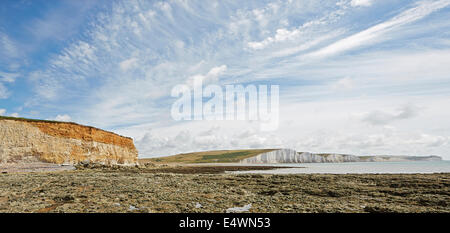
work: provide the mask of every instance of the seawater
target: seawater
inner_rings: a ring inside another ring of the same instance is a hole
[[[268,164],[263,165],[267,165],[293,167],[295,168],[284,168],[271,170],[257,171],[243,171],[229,172],[236,174],[254,173],[265,174],[401,174],[424,173],[450,173],[450,161],[443,160],[445,161],[426,161],[404,162],[358,162],[336,163],[312,163]]]

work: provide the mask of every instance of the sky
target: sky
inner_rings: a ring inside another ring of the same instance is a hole
[[[62,0],[58,1],[34,0],[3,0],[0,6],[0,115],[76,122],[109,130],[133,138],[141,157],[155,157],[185,152],[224,149],[265,148],[291,148],[298,151],[342,153],[362,155],[438,155],[450,161],[450,19],[450,0],[305,0],[269,1],[259,0],[237,1],[217,0],[119,1]],[[170,95],[173,87],[199,76],[208,77],[212,75],[214,84],[256,84],[279,85],[279,128],[262,132],[257,121],[175,121],[171,116],[171,106],[177,100]]]

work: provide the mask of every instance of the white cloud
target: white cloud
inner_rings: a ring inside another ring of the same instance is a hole
[[[312,53],[307,57],[323,57],[332,55],[362,46],[368,45],[379,40],[383,40],[382,36],[386,33],[393,31],[404,25],[408,24],[421,19],[436,11],[437,11],[450,5],[450,1],[445,0],[431,2],[429,1],[422,1],[416,6],[401,13],[389,20],[374,26],[338,41],[326,47]]]
[[[225,65],[220,65],[222,66],[217,66],[210,69],[207,74],[203,75],[198,74],[193,76],[191,76],[187,79],[186,83],[191,86],[193,85],[195,79],[200,79],[203,81],[203,85],[209,84],[212,83],[216,83],[216,85],[219,81],[219,77],[225,73],[227,69],[227,66]]]
[[[253,49],[262,49],[274,43],[281,42],[289,40],[293,40],[297,38],[300,34],[300,30],[298,29],[291,30],[291,31],[284,28],[276,29],[276,33],[274,37],[269,37],[259,42],[250,42],[249,41],[248,46]]]
[[[21,47],[21,46],[16,40],[0,30],[0,69],[4,71],[9,71],[14,72],[20,69],[20,68],[26,61],[24,58],[26,48]],[[4,77],[7,81],[9,78]]]
[[[312,48],[318,45],[323,42],[331,39],[338,36],[343,33],[342,31],[338,30],[333,30],[335,31],[326,34],[326,35],[315,37],[313,39],[305,41],[304,43],[299,43],[299,45],[293,46],[272,52],[270,55],[272,57],[281,57],[288,56],[293,54],[302,52]]]
[[[58,115],[53,119],[56,121],[70,122],[72,120],[70,116],[66,114],[62,115]]]
[[[35,72],[30,73],[29,78],[35,85],[33,90],[38,96],[48,100],[56,99],[61,89],[63,88],[61,84],[62,79],[58,79],[50,72],[35,71]]]
[[[169,18],[173,20],[172,12],[172,8],[170,4],[167,2],[158,2],[154,5],[158,8]]]
[[[299,151],[348,153],[362,155],[370,154],[391,155],[399,154],[416,155],[427,155],[434,154],[443,156],[448,159],[445,152],[450,138],[445,132],[450,129],[450,125],[445,123],[434,129],[433,124],[428,118],[441,122],[445,122],[446,117],[450,117],[450,111],[445,111],[435,113],[449,101],[438,97],[430,98],[417,97],[411,99],[427,106],[427,109],[420,109],[411,105],[399,105],[406,97],[399,97],[393,98],[383,97],[378,99],[366,98],[347,100],[338,100],[303,102],[293,102],[284,105],[280,111],[280,129],[270,133],[258,131],[257,122],[224,121],[204,122],[186,122],[176,125],[154,127],[145,137],[138,137],[135,141],[141,157],[163,156],[167,155],[197,151],[228,149],[263,148],[292,148]],[[382,111],[390,117],[380,119],[390,126],[367,124],[361,120],[366,114],[374,111],[369,109],[381,109],[385,107],[395,111]],[[396,110],[396,106],[402,106]]]
[[[225,65],[220,65],[222,66],[215,67],[210,70],[207,75],[207,76],[216,77],[223,74],[227,69],[227,66]]]
[[[354,7],[361,6],[371,6],[373,2],[372,0],[352,0],[350,4],[352,4],[350,5]]]
[[[120,63],[119,65],[121,70],[123,71],[127,71],[132,68],[137,66],[138,62],[138,59],[136,58],[132,58],[125,60]]]
[[[319,37],[325,38],[325,37],[337,34],[341,30],[334,28],[325,28],[326,32],[324,35],[322,30],[321,32],[321,27],[337,22],[340,18],[346,14],[348,8],[346,4],[337,4],[338,8],[331,11],[323,11],[324,15],[315,16],[314,19],[305,22],[301,25],[290,30],[285,28],[289,24],[289,20],[285,17],[278,20],[276,26],[275,35],[267,37],[263,40],[259,41],[251,41],[246,44],[250,49],[257,50],[261,50],[278,43],[285,42],[285,43],[290,42],[295,43],[298,50],[306,50],[306,47],[314,45],[319,42]],[[310,6],[318,7],[320,9],[324,8],[323,2],[316,5],[311,2],[304,3],[297,2],[295,3],[289,3],[285,6],[295,11],[295,7],[304,10]],[[306,43],[303,45],[297,45],[301,43]],[[321,34],[316,35],[317,31]],[[276,18],[276,14],[272,16]],[[296,48],[290,48],[294,50]],[[257,15],[260,17],[261,14]],[[297,14],[298,12],[293,13]]]
[[[18,76],[19,78],[20,74],[18,73],[14,73],[4,72],[0,71],[0,81],[11,83],[15,81]]]
[[[249,123],[241,122],[236,122],[232,123],[225,121],[213,123],[219,125],[212,125],[206,122],[186,122],[186,124],[180,125],[176,128],[168,127],[160,128],[156,130],[151,130],[145,134],[142,138],[135,140],[136,145],[141,157],[164,156],[181,153],[212,150],[231,149],[256,148],[275,148],[282,147],[283,144],[280,138],[273,134],[262,133],[256,130],[248,130],[241,127]],[[236,127],[237,123],[240,126]],[[231,128],[231,130],[226,129]]]
[[[354,80],[353,79],[349,77],[345,77],[345,78],[340,79],[336,81],[336,82],[331,85],[332,89],[336,90],[337,91],[347,91],[353,89],[355,86],[356,85]]]
[[[0,109],[0,115],[5,115],[6,111],[6,109]]]
[[[446,130],[450,129],[450,124],[442,124],[433,127],[433,121],[444,122],[446,117],[450,115],[450,111],[440,108],[450,101],[444,99],[440,96],[426,97],[418,95],[414,97],[396,96],[372,98],[364,97],[350,99],[293,103],[290,107],[286,106],[280,112],[289,112],[289,116],[283,116],[284,120],[280,124],[280,130],[287,143],[283,144],[301,151],[326,152],[334,152],[356,154],[393,154],[426,155],[434,154],[449,158],[444,145],[450,141]],[[402,102],[408,99],[418,104],[401,105]],[[419,109],[418,105],[428,107]],[[297,141],[289,143],[290,139]],[[383,109],[377,111],[369,109]]]
[[[405,105],[398,109],[397,113],[392,113],[378,110],[370,112],[364,115],[363,119],[362,120],[371,124],[376,125],[383,125],[388,124],[394,121],[399,120],[408,119],[414,117],[418,115],[420,111],[419,112],[420,109],[413,105]]]
[[[1,47],[0,54],[3,56],[14,58],[14,57],[18,57],[20,54],[19,49],[18,51],[16,43],[12,40],[11,40],[9,36],[1,32],[0,33],[0,49]]]
[[[19,117],[19,114],[17,113],[13,113],[9,115],[12,117]]]
[[[192,151],[193,147],[193,139],[190,131],[186,130],[180,130],[179,133],[174,136],[162,136],[159,132],[156,134],[151,131],[147,132],[140,140],[135,140],[136,145],[141,157],[142,156],[161,156],[175,154],[188,151]]]
[[[0,84],[0,99],[7,99],[10,95],[10,93],[8,89],[1,83]]]

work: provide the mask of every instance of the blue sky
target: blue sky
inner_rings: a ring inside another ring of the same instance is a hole
[[[423,155],[436,154],[450,159],[450,50],[450,1],[353,0],[325,1],[316,0],[282,1],[73,1],[5,1],[0,6],[0,114],[45,119],[68,120],[103,128],[133,137],[142,157],[212,149],[288,147],[302,151],[365,154],[400,154]],[[195,76],[211,74],[213,70],[217,84],[256,84],[267,83],[280,85],[280,128],[272,132],[260,132],[255,122],[235,121],[198,121],[176,122],[170,118],[170,106],[176,100],[170,97],[170,88]]]

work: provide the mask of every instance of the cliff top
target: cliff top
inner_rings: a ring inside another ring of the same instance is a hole
[[[77,123],[69,122],[65,122],[49,120],[34,119],[28,118],[15,117],[5,116],[0,116],[0,120],[13,120],[20,121],[35,122],[39,122],[56,123],[71,123],[75,124]]]
[[[50,120],[35,119],[27,118],[16,117],[4,116],[0,116],[0,120],[10,120],[27,122],[34,123],[54,124],[58,124],[71,125],[79,127],[84,127],[89,129],[101,131],[106,133],[115,135],[121,137],[129,139],[132,139],[129,137],[123,136],[118,134],[91,126],[82,125],[74,122],[66,122]]]
[[[259,155],[259,154],[276,150],[274,149],[244,149],[242,150],[224,150],[210,151],[187,153],[180,154],[164,157],[152,158],[144,159],[140,159],[140,161],[145,163],[147,161],[159,163],[227,163],[238,162],[243,159],[248,158]]]

